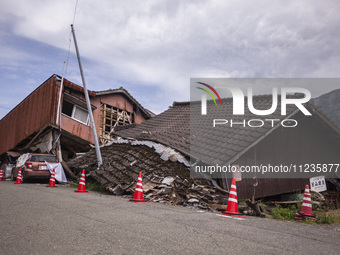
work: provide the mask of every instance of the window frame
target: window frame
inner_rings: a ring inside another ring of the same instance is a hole
[[[71,100],[64,99],[63,101],[67,101],[69,103],[73,105],[72,112],[71,116],[68,115],[62,112],[62,116],[63,115],[72,119],[76,121],[85,125],[89,126],[89,114],[88,110],[78,105],[73,102],[69,101]],[[86,123],[74,117],[76,111],[76,107],[77,107],[87,112],[87,118]]]

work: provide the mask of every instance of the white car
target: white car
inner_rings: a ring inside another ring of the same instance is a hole
[[[16,164],[16,160],[20,154],[11,152],[7,152],[9,153],[4,153],[0,158],[0,167],[4,168],[3,169],[3,178],[5,179],[10,178],[12,173],[12,169],[15,165]]]

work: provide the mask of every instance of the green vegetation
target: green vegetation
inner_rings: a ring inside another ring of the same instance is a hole
[[[323,211],[316,211],[317,216],[315,220],[313,221],[308,219],[307,218],[306,223],[311,224],[333,224],[335,223],[340,224],[340,216],[336,216],[330,215],[327,216],[325,212]]]
[[[335,223],[340,224],[340,215],[333,215],[329,213],[327,213],[323,210],[313,210],[313,211],[317,216],[315,220],[305,219],[307,220],[301,221],[308,224],[333,224]],[[272,209],[272,217],[275,219],[291,221],[295,221],[295,213],[302,209],[300,204],[299,208],[294,207],[296,206],[292,206],[287,208],[283,208],[279,206],[276,206],[276,207]]]
[[[85,187],[85,189],[89,191],[93,191],[106,194],[113,194],[110,191],[104,188],[97,182],[91,179],[90,180],[86,180]],[[77,189],[79,184],[75,182],[71,186],[72,188],[76,188]]]
[[[285,220],[291,221],[294,220],[295,216],[295,215],[297,211],[295,207],[285,208],[279,207],[281,206],[276,206],[276,207],[272,209],[272,215],[274,219]]]
[[[96,191],[96,192],[112,194],[111,192],[101,186],[98,182],[90,180],[91,181],[87,181],[85,186],[86,188],[86,190]]]

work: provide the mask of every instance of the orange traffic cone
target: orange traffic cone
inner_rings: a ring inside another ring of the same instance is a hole
[[[302,220],[306,219],[315,220],[316,216],[317,215],[312,212],[312,210],[311,195],[309,191],[309,186],[307,185],[306,184],[305,189],[303,200],[301,211],[297,212],[295,218],[297,220]]]
[[[22,172],[20,167],[19,170],[19,171],[17,175],[16,182],[13,184],[23,184],[22,181]]]
[[[51,188],[58,188],[58,186],[55,186],[55,169],[53,169],[50,179],[48,187],[47,185],[46,187]]]
[[[140,203],[148,203],[148,201],[144,200],[143,195],[142,178],[142,172],[139,172],[139,174],[136,187],[135,189],[134,198],[130,200],[129,201],[129,202]]]
[[[80,193],[88,193],[87,189],[86,191],[85,188],[85,169],[83,169],[82,173],[78,187],[78,190],[73,191],[75,192]]]
[[[226,211],[224,212],[219,213],[219,214],[234,217],[246,217],[246,216],[238,212],[238,205],[237,194],[236,185],[236,181],[233,177],[229,195],[228,202]]]
[[[0,172],[0,181],[5,181],[3,178],[3,167],[1,167]]]

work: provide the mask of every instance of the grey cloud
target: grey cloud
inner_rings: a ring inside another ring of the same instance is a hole
[[[339,32],[340,18],[338,1],[171,1],[83,1],[78,2],[75,26],[79,45],[82,56],[101,64],[91,70],[91,75],[99,77],[104,72],[106,77],[132,84],[141,84],[147,88],[155,88],[163,93],[158,93],[159,101],[168,103],[175,100],[185,100],[189,98],[189,77],[335,77],[340,73]],[[74,6],[71,1],[51,1],[39,2],[41,6],[37,9],[37,1],[23,1],[14,0],[9,4],[8,12],[18,17],[13,30],[30,38],[67,50],[70,30],[69,26],[72,21]],[[13,8],[16,4],[21,6],[17,9]]]

